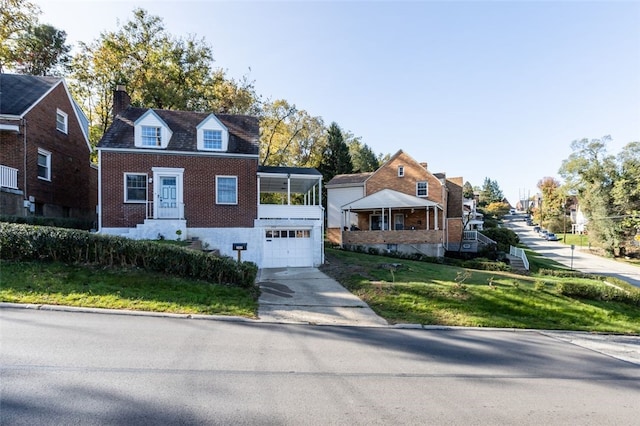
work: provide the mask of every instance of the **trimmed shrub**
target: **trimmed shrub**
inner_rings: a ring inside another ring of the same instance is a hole
[[[621,289],[611,285],[573,282],[563,282],[558,284],[557,288],[559,293],[566,296],[580,298],[589,300],[610,301],[619,302],[635,306],[640,306],[640,289],[635,289],[629,290]]]
[[[203,280],[220,284],[231,285],[248,288],[254,285],[257,274],[257,266],[251,262],[238,263],[228,257],[220,257],[173,245],[158,244],[153,242],[131,240],[127,238],[95,234],[84,231],[59,228],[4,223],[0,223],[0,259],[17,261],[57,261],[69,264],[79,263],[100,265],[112,267],[135,267],[181,277]]]
[[[72,218],[49,217],[37,216],[12,216],[0,215],[0,222],[4,222],[33,225],[48,226],[63,228],[68,228],[86,230],[91,230],[94,226],[94,222],[86,219]]]

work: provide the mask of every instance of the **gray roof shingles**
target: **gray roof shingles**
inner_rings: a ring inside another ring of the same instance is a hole
[[[59,83],[62,79],[58,77],[38,76],[10,74],[0,73],[0,114],[20,116],[54,86]]]
[[[197,152],[197,126],[211,114],[205,113],[188,111],[166,110],[152,109],[166,123],[173,133],[166,150],[173,151]],[[259,141],[259,123],[256,117],[240,115],[213,114],[227,127],[229,134],[228,153],[258,155],[259,151],[258,145]],[[98,148],[135,149],[134,138],[134,122],[150,109],[129,107],[116,116],[113,122],[98,144]]]

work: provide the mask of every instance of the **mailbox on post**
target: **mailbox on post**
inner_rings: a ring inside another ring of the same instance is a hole
[[[247,243],[233,243],[233,250],[237,251],[237,261],[240,262],[241,260],[241,252],[247,250]]]

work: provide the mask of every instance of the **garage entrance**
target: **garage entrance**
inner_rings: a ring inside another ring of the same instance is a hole
[[[266,229],[264,235],[263,268],[288,267],[309,267],[313,266],[313,254],[311,233],[311,229]]]

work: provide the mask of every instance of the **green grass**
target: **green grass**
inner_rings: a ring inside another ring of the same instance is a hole
[[[93,267],[40,262],[14,262],[0,261],[0,301],[5,302],[60,305],[191,314],[208,314],[237,316],[254,318],[257,311],[257,301],[255,291],[166,276],[138,270],[97,268]]]
[[[599,281],[580,278],[563,278],[537,275],[525,276],[502,272],[471,270],[438,264],[396,259],[349,252],[327,248],[326,255],[331,267],[321,269],[334,276],[347,288],[366,302],[377,313],[392,323],[418,323],[428,325],[466,326],[487,327],[574,330],[640,334],[640,308],[620,303],[573,299],[558,294],[555,287],[564,280],[575,280],[599,283]],[[381,266],[397,263],[403,265],[393,271]],[[543,264],[545,268],[552,266],[537,259],[538,264]]]
[[[573,245],[576,247],[589,247],[589,241],[587,235],[573,234],[569,233],[565,234],[561,233],[556,233],[556,235],[559,239],[559,242],[563,243],[567,245]]]

